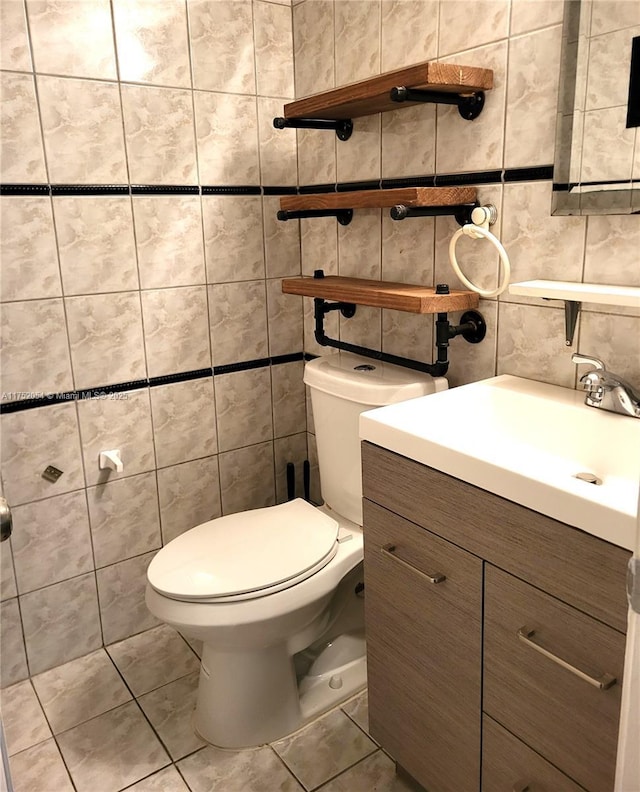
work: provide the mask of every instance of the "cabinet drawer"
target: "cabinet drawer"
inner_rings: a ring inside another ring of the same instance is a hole
[[[621,631],[626,631],[628,605],[625,594],[626,567],[631,553],[589,534],[384,449],[365,442],[362,446],[364,496],[486,560]]]
[[[481,560],[388,511],[364,500],[365,593],[370,733],[412,777],[431,792],[477,792],[480,781],[482,564]]]
[[[590,792],[609,792],[613,789],[625,645],[624,635],[502,571],[487,564],[485,571],[484,694],[485,711]],[[605,689],[598,688],[585,677],[612,684]]]
[[[482,792],[548,792],[584,792],[583,788],[574,782],[509,732],[485,714],[483,721],[482,778]]]

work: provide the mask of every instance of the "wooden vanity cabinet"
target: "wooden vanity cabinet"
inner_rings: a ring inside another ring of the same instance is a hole
[[[371,444],[363,443],[365,595],[371,734],[410,775],[429,792],[613,792],[627,609],[625,581],[629,552],[569,526]]]

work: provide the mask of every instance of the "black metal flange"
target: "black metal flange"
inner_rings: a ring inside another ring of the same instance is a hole
[[[454,329],[458,330],[460,335],[468,342],[474,344],[479,343],[485,338],[487,329],[485,320],[481,314],[473,309],[462,314],[459,325]]]
[[[454,216],[460,226],[471,223],[471,213],[479,204],[475,201],[474,203],[443,206],[419,206],[415,207],[403,205],[396,205],[391,208],[390,215],[393,220],[401,220],[412,217],[427,216]]]
[[[479,116],[484,106],[485,97],[483,90],[466,95],[426,90],[401,86],[390,89],[390,99],[395,102],[415,102],[456,105],[461,116],[466,120],[473,120]]]
[[[301,219],[336,216],[337,222],[344,226],[349,224],[353,217],[353,209],[310,209],[308,210],[279,210],[276,215],[278,220],[283,221],[297,219]]]
[[[350,138],[353,131],[353,123],[351,119],[328,119],[306,118],[291,118],[277,117],[273,119],[273,126],[278,129],[290,128],[317,129],[321,130],[325,129],[334,131],[339,140],[346,141]]]

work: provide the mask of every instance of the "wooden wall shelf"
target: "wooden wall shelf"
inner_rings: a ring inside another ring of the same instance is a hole
[[[477,307],[479,303],[479,295],[473,292],[452,290],[449,294],[436,294],[434,288],[408,284],[337,276],[327,276],[320,278],[290,278],[282,280],[282,289],[283,293],[389,309],[420,314],[429,314],[453,311],[463,311]]]
[[[301,195],[290,195],[281,197],[280,202],[281,209],[288,211],[336,209],[383,208],[397,205],[416,206],[452,206],[468,203],[473,203],[476,199],[477,192],[475,187],[418,187],[412,188],[369,190],[333,193],[321,193]]]
[[[489,69],[428,61],[384,73],[374,77],[320,93],[286,104],[284,110],[284,118],[349,119],[392,110],[416,104],[420,101],[408,99],[400,104],[390,98],[391,91],[397,87],[415,88],[440,93],[469,95],[481,91],[490,90],[493,86],[493,71]]]

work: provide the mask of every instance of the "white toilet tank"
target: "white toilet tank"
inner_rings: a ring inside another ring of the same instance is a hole
[[[359,429],[359,414],[366,410],[445,390],[449,385],[444,377],[435,378],[425,373],[344,352],[339,352],[312,360],[305,365],[304,381],[310,387],[320,472],[321,491],[325,502],[330,508],[358,525],[362,525],[362,489]]]

